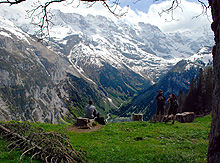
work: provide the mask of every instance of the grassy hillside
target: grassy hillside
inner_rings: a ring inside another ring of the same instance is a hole
[[[206,162],[206,156],[208,148],[208,138],[211,120],[211,115],[202,118],[198,118],[192,123],[182,123],[176,122],[174,125],[161,123],[140,122],[112,123],[108,124],[101,129],[97,131],[85,133],[80,133],[68,131],[65,129],[70,125],[57,125],[36,123],[32,125],[41,127],[49,132],[53,131],[62,132],[68,135],[72,144],[75,149],[85,151],[87,159],[91,162],[145,162],[170,162]],[[19,158],[19,151],[15,151],[11,153],[5,150],[5,143],[0,139],[0,163],[9,162],[18,162]],[[27,156],[23,162],[28,162]]]

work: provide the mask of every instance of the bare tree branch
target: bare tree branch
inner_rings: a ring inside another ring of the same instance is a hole
[[[113,4],[112,6],[108,5],[104,0],[103,2],[103,6],[107,8],[110,12],[111,13],[115,16],[117,17],[121,17],[125,15],[128,11],[128,7],[127,5],[127,10],[124,12],[123,13],[121,9],[118,9],[119,4],[119,0],[116,0]],[[117,14],[116,12],[117,10]]]
[[[0,1],[0,4],[6,3],[11,5],[16,4],[18,4],[27,0],[13,0],[9,1],[11,0],[7,0],[5,1]]]
[[[12,147],[11,151],[15,149],[15,148],[19,148],[23,151],[20,157],[20,160],[22,160],[23,156],[27,154],[31,154],[32,155],[30,159],[32,163],[33,158],[38,156],[40,158],[45,162],[52,162],[50,163],[58,162],[62,162],[66,163],[73,162],[88,162],[82,153],[74,150],[68,138],[65,134],[59,133],[46,133],[42,129],[36,128],[28,124],[24,123],[17,123],[13,124],[9,123],[3,123],[5,124],[0,123],[0,136],[2,137],[7,134],[6,140],[13,142],[8,146],[12,146]]]
[[[54,15],[52,14],[51,9],[49,6],[54,3],[66,2],[66,6],[67,5],[73,4],[74,0],[69,1],[67,0],[49,0],[43,3],[39,0],[35,2],[34,2],[32,6],[32,9],[26,11],[27,13],[27,18],[30,18],[31,20],[31,24],[35,25],[35,26],[39,27],[39,30],[36,31],[35,34],[39,39],[39,41],[43,41],[45,37],[46,38],[49,38],[50,36],[50,28],[52,28],[53,24],[52,19]],[[88,8],[93,6],[95,3],[100,2],[101,2],[104,7],[108,9],[110,13],[117,17],[121,17],[125,15],[128,12],[126,11],[121,11],[123,10],[119,8],[119,1],[121,0],[114,0],[111,5],[104,1],[107,1],[105,0],[78,0],[79,3],[75,8],[79,7],[81,1],[82,2],[86,4]],[[18,4],[27,0],[2,0],[4,1],[0,1],[0,4],[5,3],[7,3],[11,5],[16,4]]]
[[[137,0],[134,2],[132,3],[135,4],[139,2],[140,1],[142,0]]]
[[[181,9],[182,13],[183,12],[183,8],[182,10],[180,3],[181,5],[181,0],[171,0],[171,4],[169,8],[164,9],[160,12],[158,13],[160,17],[161,16],[164,14],[170,14],[170,18],[172,19],[169,20],[165,19],[165,21],[170,22],[174,20],[178,21],[180,19],[174,19],[174,12],[177,8]],[[194,0],[201,4],[202,11],[201,14],[197,15],[193,17],[191,17],[193,18],[191,19],[198,18],[199,16],[206,15],[208,19],[208,9],[211,7],[202,0]],[[136,0],[132,3],[135,4],[139,2],[143,0]],[[161,0],[153,0],[153,3],[160,1]]]
[[[171,20],[164,19],[168,22],[173,21],[173,20],[177,20],[178,22],[178,19],[174,19],[174,10],[176,10],[178,8],[180,8],[182,12],[183,11],[182,8],[180,6],[181,0],[173,0],[171,6],[168,8],[164,10],[164,9],[159,13],[158,13],[160,17],[165,13],[168,14],[170,14],[171,18]]]
[[[207,14],[209,7],[210,9],[210,5],[205,4],[203,1],[199,0],[196,0],[201,4],[202,12],[202,13],[198,15],[193,17],[192,19],[197,18],[203,15],[206,15],[208,18],[208,12]]]

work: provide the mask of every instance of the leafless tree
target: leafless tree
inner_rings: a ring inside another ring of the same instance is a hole
[[[39,0],[35,0],[37,1],[33,2],[32,7],[30,10],[26,10],[27,16],[27,17],[31,19],[31,24],[35,25],[35,26],[39,27],[39,30],[36,31],[36,35],[39,36],[40,40],[47,38],[50,36],[50,29],[53,25],[52,19],[54,15],[52,14],[50,6],[52,5],[50,4],[57,3],[66,2],[67,4],[65,5],[70,5],[75,1],[73,0],[68,1],[66,0],[50,0],[42,2]],[[117,17],[121,17],[125,15],[127,12],[127,10],[123,10],[119,8],[119,0],[115,0],[109,3],[106,2],[106,0],[78,0],[79,4],[76,6],[74,7],[80,7],[78,6],[82,3],[88,6],[86,7],[89,8],[93,6],[93,5],[97,3],[101,3],[107,10],[115,16]],[[13,5],[21,3],[29,0],[2,0],[1,2],[0,0],[0,4],[6,4]]]

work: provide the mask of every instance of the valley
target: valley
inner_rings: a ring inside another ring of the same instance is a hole
[[[27,24],[22,24],[16,19],[7,15],[7,18],[0,16],[1,21],[0,28],[0,50],[1,55],[0,66],[0,114],[1,112],[0,120],[25,120],[54,123],[60,123],[63,121],[69,121],[79,116],[84,116],[84,107],[88,102],[89,98],[93,100],[99,112],[106,117],[108,113],[114,114],[117,111],[121,117],[129,117],[132,112],[143,112],[148,120],[156,108],[149,107],[157,89],[162,87],[166,93],[179,91],[178,89],[189,89],[188,81],[199,73],[199,67],[204,67],[212,64],[211,49],[213,42],[213,33],[205,27],[196,31],[190,31],[171,33],[164,33],[156,26],[140,22],[134,25],[123,22],[115,22],[102,16],[95,16],[91,15],[83,16],[78,14],[68,13],[63,13],[58,10],[54,10],[55,20],[48,43],[42,45],[34,35],[35,27]],[[171,74],[175,74],[165,80],[164,79]],[[7,13],[2,9],[1,14]],[[127,104],[126,108],[121,104]]]

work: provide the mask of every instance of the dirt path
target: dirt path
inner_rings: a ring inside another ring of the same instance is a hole
[[[97,125],[93,127],[90,129],[81,129],[77,127],[76,127],[73,125],[67,128],[68,131],[79,132],[77,133],[89,132],[93,132],[98,130],[102,128],[103,126],[98,124]]]

